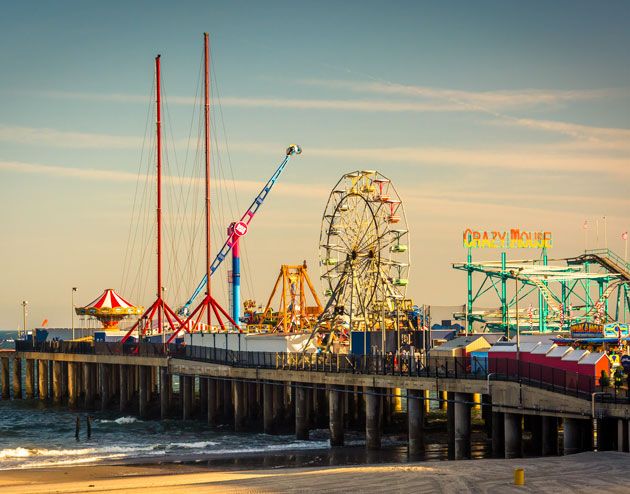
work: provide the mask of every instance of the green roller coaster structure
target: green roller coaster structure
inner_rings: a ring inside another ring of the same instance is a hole
[[[608,249],[592,249],[574,258],[548,259],[546,248],[542,250],[540,258],[535,260],[507,261],[505,251],[501,255],[501,261],[472,262],[472,248],[468,248],[467,262],[453,264],[453,268],[467,272],[468,292],[465,312],[454,314],[455,319],[466,320],[467,329],[471,332],[476,321],[491,330],[512,333],[516,331],[517,323],[521,331],[527,328],[534,330],[534,318],[537,324],[536,331],[543,332],[566,330],[572,324],[583,321],[607,322],[614,321],[626,322],[630,317],[630,263]],[[500,307],[488,310],[474,309],[475,305],[479,306],[480,298],[489,293],[494,293],[499,297]],[[473,288],[473,273],[479,273],[484,277],[478,287]],[[528,308],[521,301],[534,301],[539,305],[535,308]],[[508,284],[515,288],[509,289]]]

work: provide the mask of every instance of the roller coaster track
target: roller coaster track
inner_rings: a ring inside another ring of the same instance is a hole
[[[557,301],[554,297],[551,291],[545,283],[539,278],[531,276],[527,279],[536,285],[543,296],[549,308],[550,308],[555,312],[559,314],[561,311],[560,307]]]
[[[574,264],[597,263],[612,273],[619,275],[620,278],[625,281],[630,282],[630,264],[608,249],[597,249],[595,250],[590,250],[579,256],[572,258],[566,260],[568,264]]]
[[[616,289],[621,285],[627,283],[629,283],[625,281],[617,280],[609,285],[606,290],[601,296],[598,300],[595,305],[593,305],[585,315],[586,317],[595,315],[598,309],[597,305],[598,303],[601,307],[609,297],[614,291]]]

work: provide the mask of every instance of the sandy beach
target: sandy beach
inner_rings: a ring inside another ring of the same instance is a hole
[[[626,453],[609,452],[601,453],[590,452],[571,456],[504,460],[481,460],[450,462],[427,462],[365,466],[213,471],[205,467],[173,463],[153,464],[97,465],[24,470],[8,470],[0,472],[0,491],[8,493],[80,493],[87,492],[110,493],[181,493],[185,492],[230,493],[352,493],[356,492],[383,493],[437,492],[452,493],[530,492],[543,493],[625,493],[630,491],[627,469],[630,464],[630,456]],[[525,471],[525,486],[513,486],[513,470],[522,467]]]

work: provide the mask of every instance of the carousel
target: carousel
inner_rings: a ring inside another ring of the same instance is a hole
[[[122,320],[127,317],[135,315],[142,315],[145,308],[134,306],[119,295],[112,289],[106,289],[102,295],[84,307],[77,307],[75,310],[77,315],[82,316],[91,316],[99,320],[103,326],[103,330],[112,331],[119,330],[118,324]]]

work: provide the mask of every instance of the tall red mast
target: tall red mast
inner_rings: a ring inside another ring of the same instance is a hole
[[[205,75],[204,80],[205,98],[204,102],[205,118],[205,165],[206,221],[206,256],[207,264],[206,269],[207,283],[206,290],[207,296],[211,296],[211,259],[210,244],[211,240],[210,235],[211,230],[210,217],[210,155],[209,151],[210,139],[209,93],[209,40],[208,33],[204,33],[204,55]],[[209,328],[211,325],[211,311],[207,310],[207,322]]]
[[[156,152],[157,156],[157,178],[156,176],[157,189],[156,219],[157,223],[157,289],[156,296],[158,300],[162,299],[161,247],[161,95],[160,72],[160,55],[158,54],[155,60],[156,74],[156,142],[157,148]],[[162,311],[158,310],[159,331],[162,332],[163,328]]]
[[[211,229],[210,218],[210,131],[209,104],[209,38],[207,33],[204,33],[204,105],[205,127],[205,153],[206,219],[206,272],[207,280],[206,295],[203,301],[199,305],[188,317],[183,326],[188,332],[190,327],[189,322],[192,322],[192,331],[196,330],[205,310],[208,327],[210,330],[212,313],[214,314],[222,330],[228,331],[222,320],[221,314],[235,327],[239,326],[226,311],[212,298],[210,285],[211,273],[210,240]],[[171,343],[174,340],[181,328],[171,336],[167,343]]]
[[[157,316],[159,333],[163,333],[164,329],[164,316],[174,334],[176,334],[184,327],[184,323],[170,307],[166,304],[162,298],[161,240],[162,234],[162,192],[161,188],[162,156],[161,123],[161,86],[160,63],[160,55],[156,56],[155,63],[156,89],[156,157],[157,166],[156,179],[157,199],[156,204],[157,242],[157,287],[156,300],[145,312],[132,327],[121,341],[125,342],[137,327],[139,341],[152,323],[154,316]]]

